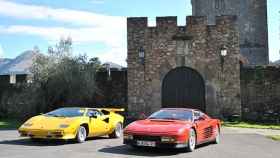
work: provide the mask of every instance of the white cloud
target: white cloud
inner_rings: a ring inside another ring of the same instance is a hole
[[[46,39],[50,41],[58,41],[62,37],[71,36],[74,42],[95,44],[96,42],[105,44],[111,49],[107,53],[101,54],[100,57],[103,62],[110,61],[125,65],[126,53],[126,17],[111,16],[99,14],[91,12],[61,8],[57,8],[59,9],[44,6],[32,5],[28,5],[16,3],[4,0],[0,0],[0,16],[6,16],[19,19],[25,19],[41,21],[53,21],[71,24],[77,27],[54,27],[23,25],[12,25],[8,26],[0,25],[0,34],[12,34],[16,35],[19,34],[37,36]]]
[[[2,45],[0,43],[0,58],[3,58],[4,56],[4,51]]]
[[[0,25],[0,34],[19,34],[32,35],[39,36],[48,40],[55,41],[59,40],[62,37],[68,37],[68,36],[72,37],[74,42],[78,42],[81,43],[85,42],[88,43],[101,42],[111,47],[118,47],[125,46],[125,32],[117,30],[105,28],[93,28],[89,27],[85,28],[75,28],[53,27],[39,27],[24,25],[17,25],[5,27]]]
[[[5,27],[0,25],[0,34],[19,34],[32,35],[39,36],[46,39],[50,41],[56,41],[62,37],[66,37],[68,36],[72,37],[73,41],[76,43],[90,43],[94,44],[98,42],[99,43],[103,43],[109,46],[110,50],[106,52],[102,52],[98,53],[97,57],[99,57],[102,62],[107,62],[109,61],[117,63],[121,65],[126,66],[126,43],[124,33],[112,30],[107,30],[107,28],[88,28],[72,29],[60,27],[39,27],[19,25]]]
[[[126,60],[127,56],[126,53],[126,49],[125,49],[122,47],[115,47],[110,50],[110,51],[103,53],[98,56],[100,60],[104,63],[105,62],[114,62],[123,66],[127,66]]]
[[[66,22],[71,24],[80,25],[85,25],[101,27],[107,26],[113,24],[115,28],[121,28],[126,25],[125,24],[125,18],[124,17],[104,15],[91,12],[61,8],[56,9],[54,8],[44,6],[32,5],[28,5],[11,2],[4,0],[0,0],[0,15],[2,15],[17,18],[25,19],[44,20],[54,20],[60,22]]]

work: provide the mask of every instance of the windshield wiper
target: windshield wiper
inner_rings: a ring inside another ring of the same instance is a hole
[[[54,114],[47,114],[47,115],[55,117],[66,117],[66,116]]]
[[[179,120],[181,119],[171,118],[161,118],[151,117],[147,119],[153,119],[166,120]]]
[[[160,118],[152,117],[147,118],[150,119],[158,119]]]
[[[162,119],[166,120],[164,119],[169,120],[179,120],[181,119],[173,118],[162,118]]]

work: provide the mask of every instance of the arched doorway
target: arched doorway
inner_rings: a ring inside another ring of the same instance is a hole
[[[177,107],[182,108],[192,108],[199,109],[203,111],[205,111],[205,85],[204,81],[202,77],[196,70],[186,67],[180,67],[172,70],[167,74],[163,80],[162,87],[162,107],[167,108]]]

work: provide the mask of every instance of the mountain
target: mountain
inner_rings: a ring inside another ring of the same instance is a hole
[[[273,64],[278,65],[280,65],[280,60],[276,60],[278,61],[273,62]]]
[[[15,74],[30,74],[30,69],[32,65],[33,61],[39,53],[34,51],[28,50],[30,51],[26,51],[21,54],[14,59],[0,59],[0,75]]]
[[[4,58],[0,58],[0,70],[1,68],[1,67],[5,65],[11,61],[13,59]]]

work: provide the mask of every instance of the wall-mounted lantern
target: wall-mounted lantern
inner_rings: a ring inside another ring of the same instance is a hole
[[[224,46],[222,46],[222,48],[220,50],[221,66],[222,72],[224,70],[224,66],[225,58],[228,54],[227,48]]]
[[[145,63],[145,51],[143,47],[140,47],[139,52],[139,56],[140,62],[143,66]]]
[[[227,49],[224,45],[221,49],[221,56],[225,57],[226,55],[227,57]]]

